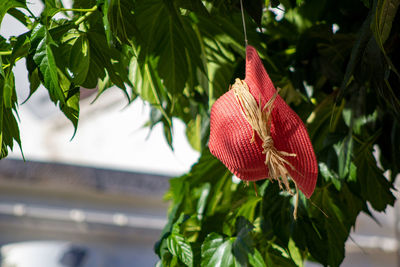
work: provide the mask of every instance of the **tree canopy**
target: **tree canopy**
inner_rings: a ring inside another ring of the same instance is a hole
[[[400,59],[400,17],[398,13],[399,0],[243,0],[248,42],[257,49],[274,84],[281,88],[280,94],[306,124],[318,159],[319,175],[315,191],[310,200],[300,195],[297,221],[291,216],[295,198],[279,189],[278,185],[267,180],[257,182],[259,196],[249,186],[232,178],[232,174],[207,150],[210,108],[216,99],[227,91],[235,78],[244,76],[245,48],[239,0],[74,0],[72,8],[64,8],[62,0],[42,0],[45,6],[39,17],[30,12],[25,0],[3,0],[0,4],[0,23],[7,12],[26,27],[26,33],[6,39],[0,36],[0,129],[1,157],[5,158],[15,142],[21,147],[18,124],[18,105],[25,100],[17,98],[13,68],[18,60],[25,58],[30,82],[30,96],[42,84],[48,91],[50,98],[73,124],[75,131],[78,126],[80,88],[97,89],[98,96],[111,87],[116,86],[125,93],[128,103],[139,97],[152,105],[148,127],[162,123],[166,140],[172,148],[172,118],[180,118],[187,126],[187,137],[193,148],[201,152],[200,159],[185,176],[171,179],[166,198],[171,201],[167,224],[155,248],[162,266],[303,266],[305,258],[329,266],[339,266],[345,255],[344,245],[361,211],[371,216],[371,209],[381,211],[394,204],[393,185],[400,170],[400,75],[398,70]],[[382,174],[389,169],[388,178]]]

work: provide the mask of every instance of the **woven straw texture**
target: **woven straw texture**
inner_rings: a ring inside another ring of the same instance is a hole
[[[247,121],[235,96],[233,90],[229,90],[214,103],[211,112],[209,148],[212,154],[224,163],[230,171],[242,180],[253,181],[268,178],[269,170],[265,163],[265,154],[263,154],[262,141],[256,133],[255,142],[251,142],[253,135],[253,129]],[[318,173],[317,161],[306,129],[303,123],[296,113],[288,106],[279,94],[275,100],[272,112],[271,129],[271,136],[277,150],[296,154],[296,157],[286,157],[287,161],[293,166],[294,171],[290,166],[286,166],[292,178],[307,198],[311,196],[314,190]],[[255,49],[247,45],[246,52],[246,74],[245,81],[253,97],[264,106],[276,91]]]

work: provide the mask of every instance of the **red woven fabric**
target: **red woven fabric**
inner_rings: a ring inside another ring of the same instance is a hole
[[[253,181],[267,178],[269,172],[265,162],[265,154],[263,154],[262,141],[256,133],[256,141],[252,143],[253,129],[246,120],[232,90],[230,90],[220,97],[214,104],[211,111],[209,148],[212,154],[220,160],[233,173],[242,180]],[[272,113],[271,130],[271,135],[277,150],[296,154],[296,157],[285,157],[295,169],[294,171],[290,166],[286,166],[292,178],[307,198],[311,196],[314,190],[318,173],[318,167],[314,151],[304,124],[298,116],[285,102],[281,97],[277,95]],[[255,49],[247,45],[246,52],[246,74],[245,81],[257,103],[260,99],[263,107],[276,91]]]

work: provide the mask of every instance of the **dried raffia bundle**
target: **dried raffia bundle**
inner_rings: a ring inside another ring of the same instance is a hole
[[[318,173],[317,161],[306,129],[303,123],[296,113],[292,110],[278,94],[271,81],[255,49],[247,45],[246,52],[246,75],[245,80],[236,79],[235,83],[230,90],[220,97],[214,104],[211,111],[210,134],[209,146],[211,153],[224,163],[236,176],[245,181],[254,181],[264,179],[277,180],[281,188],[294,195],[290,187],[289,178],[293,181],[296,188],[296,194],[298,199],[298,190],[302,191],[308,199],[314,191]],[[293,216],[297,217],[297,199]]]

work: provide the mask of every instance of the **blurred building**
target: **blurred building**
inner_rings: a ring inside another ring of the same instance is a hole
[[[161,199],[168,185],[168,178],[163,176],[60,164],[56,163],[26,162],[19,160],[5,159],[0,162],[0,251],[2,267],[48,267],[57,266],[86,267],[111,266],[119,267],[142,266],[152,266],[158,261],[153,251],[153,246],[166,222],[165,215],[167,206]]]

